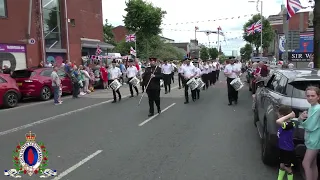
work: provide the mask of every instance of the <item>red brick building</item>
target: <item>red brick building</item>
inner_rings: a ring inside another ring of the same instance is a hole
[[[124,27],[126,26],[120,26],[122,25],[118,26],[112,29],[113,34],[114,36],[115,42],[119,42],[125,40],[125,36],[128,35],[128,30]]]
[[[98,43],[102,50],[106,50],[113,47],[103,42],[102,0],[31,0],[31,4],[29,0],[0,0],[0,25],[1,29],[0,38],[0,68],[5,64],[9,64],[12,69],[21,69],[38,65],[40,61],[50,62],[59,64],[68,59],[78,64],[82,63],[81,56],[95,53]]]

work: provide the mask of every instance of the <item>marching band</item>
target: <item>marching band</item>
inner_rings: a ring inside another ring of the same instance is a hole
[[[171,89],[171,83],[176,69],[178,72],[178,77],[179,89],[184,88],[185,100],[184,104],[189,104],[189,88],[191,92],[191,97],[193,102],[200,99],[200,90],[207,90],[210,85],[214,85],[219,78],[220,68],[220,64],[216,60],[204,61],[200,61],[194,60],[192,63],[190,58],[184,59],[182,63],[176,65],[172,62],[164,61],[164,63],[157,62],[157,58],[149,58],[149,65],[143,73],[138,70],[131,58],[129,61],[129,65],[124,73],[127,75],[131,97],[134,97],[134,88],[137,96],[139,95],[138,85],[141,85],[148,96],[149,108],[149,117],[154,116],[154,104],[156,105],[158,113],[161,113],[160,102],[160,90],[163,82],[165,94],[170,93]],[[229,58],[231,63],[226,66],[224,70],[224,73],[227,78],[228,90],[228,94],[229,106],[234,102],[237,104],[238,96],[238,90],[242,88],[243,85],[238,77],[241,70],[234,64],[234,58]],[[113,91],[113,97],[114,99],[113,103],[117,101],[116,94],[119,96],[119,102],[121,99],[121,94],[119,90],[122,85],[118,80],[122,74],[120,70],[116,65],[116,61],[112,61],[112,68],[109,70],[110,74],[110,86]],[[139,102],[139,106],[144,94],[144,92]]]

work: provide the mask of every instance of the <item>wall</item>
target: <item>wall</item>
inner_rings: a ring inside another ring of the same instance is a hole
[[[75,24],[74,28],[69,22],[69,33],[70,53],[71,61],[74,62],[74,61],[78,64],[82,62],[81,57],[81,42],[80,38],[99,39],[97,40],[103,41],[103,31],[102,8],[102,0],[73,0],[74,1],[67,0],[68,12],[68,19],[75,19]]]
[[[0,18],[0,25],[1,29],[0,38],[0,43],[14,44],[19,45],[26,45],[27,59],[27,66],[29,67],[38,65],[41,58],[42,60],[41,53],[41,36],[38,36],[36,32],[38,22],[37,19],[39,9],[36,5],[38,0],[33,0],[32,16],[31,37],[32,38],[36,39],[36,43],[33,45],[29,45],[23,40],[27,38],[28,28],[29,1],[23,0],[25,1],[17,0],[7,0],[7,6],[8,18]]]
[[[125,36],[128,35],[128,30],[123,26],[118,26],[112,29],[112,31],[114,36],[115,42],[119,42],[125,40]]]

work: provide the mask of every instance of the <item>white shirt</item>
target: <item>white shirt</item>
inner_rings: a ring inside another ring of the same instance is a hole
[[[197,78],[201,77],[202,73],[200,69],[201,68],[196,67],[196,77],[199,77]]]
[[[290,63],[288,64],[288,68],[293,69],[294,68],[294,64]]]
[[[241,69],[240,70],[236,64],[230,65],[232,64],[228,64],[228,66],[227,64],[224,70],[224,73],[232,73],[228,75],[225,75],[229,78],[237,78],[237,74],[234,72],[232,71],[240,71]]]
[[[116,67],[112,68],[114,67],[110,68],[108,73],[110,73],[110,80],[114,80],[118,78],[122,75],[120,68]]]
[[[189,79],[193,76],[196,75],[196,67],[191,65],[191,62],[190,65],[186,65],[182,68],[184,77],[187,79]]]
[[[178,73],[182,74],[183,72],[183,68],[185,65],[186,64],[181,64],[179,68],[178,69]]]
[[[207,65],[201,65],[200,69],[202,70],[202,74],[208,74],[209,72],[209,65],[205,64]]]
[[[308,68],[314,68],[314,62],[311,61],[310,63],[309,61]]]
[[[177,67],[174,63],[170,64],[172,65],[172,71],[173,73],[176,67],[177,69]]]
[[[217,63],[215,62],[213,62],[212,67],[212,71],[216,71],[217,69]]]
[[[173,69],[172,71],[173,68],[171,64],[163,64],[161,68],[162,69],[162,73],[167,75],[172,73]]]
[[[128,78],[132,78],[138,75],[138,71],[136,67],[134,66],[129,66],[126,71],[126,73]]]

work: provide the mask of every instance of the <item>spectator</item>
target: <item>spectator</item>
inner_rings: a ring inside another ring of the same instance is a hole
[[[62,101],[59,101],[59,89],[61,85],[61,81],[57,73],[58,69],[58,67],[54,67],[53,72],[51,74],[52,83],[52,87],[54,92],[54,103],[55,105],[62,104]]]

